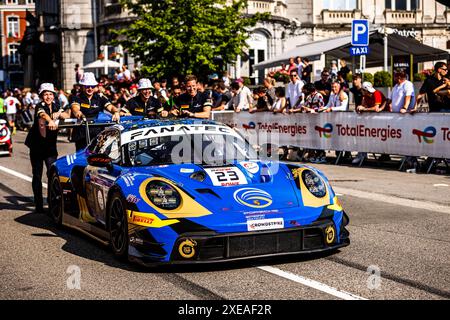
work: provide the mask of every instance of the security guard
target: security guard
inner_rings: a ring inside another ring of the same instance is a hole
[[[210,118],[211,110],[213,104],[211,98],[207,95],[198,91],[197,86],[197,80],[196,76],[192,75],[188,75],[185,80],[186,80],[186,93],[180,95],[175,101],[176,106],[171,110],[171,114],[182,117],[201,118],[208,119]]]
[[[54,120],[68,118],[68,114],[59,109],[55,102],[55,90],[53,84],[49,83],[42,83],[39,90],[39,94],[41,101],[36,106],[36,116],[32,126],[25,140],[25,145],[29,147],[30,151],[30,158],[32,169],[32,187],[34,196],[35,208],[35,213],[44,213],[43,205],[42,184],[43,165],[45,164],[48,172],[52,164],[57,158],[57,132],[58,126]]]
[[[151,81],[145,78],[139,79],[138,88],[138,95],[128,100],[125,107],[121,108],[121,111],[129,113],[132,115],[141,116],[148,118],[155,118],[157,114],[163,117],[167,117],[168,113],[169,112],[165,111],[160,101],[152,96],[152,91],[153,87]]]
[[[89,72],[85,72],[79,84],[82,86],[82,91],[78,96],[74,97],[71,107],[72,114],[79,119],[85,118],[89,120],[94,119],[102,111],[106,110],[113,114],[112,119],[114,121],[120,121],[120,111],[110,102],[108,98],[103,95],[96,92],[98,84],[93,73]],[[79,151],[87,146],[86,135],[86,129],[83,127],[77,127],[73,129],[72,138],[76,145],[76,151]],[[89,135],[92,140],[102,129],[100,128],[89,128]]]

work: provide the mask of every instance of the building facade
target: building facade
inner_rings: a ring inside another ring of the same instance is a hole
[[[301,26],[307,36],[302,38],[294,37],[288,41],[289,48],[312,41],[334,38],[351,34],[351,23],[353,19],[369,19],[370,29],[375,30],[385,26],[391,28],[394,32],[406,37],[412,37],[424,44],[444,50],[450,50],[450,9],[435,0],[325,0],[321,1],[307,0],[287,0],[288,10],[287,18],[301,20]],[[330,62],[325,58],[314,64],[315,73]],[[416,69],[427,69],[432,67],[433,62],[417,65]]]
[[[25,33],[27,25],[26,18],[27,12],[34,12],[35,8],[35,0],[4,0],[0,2],[1,34],[1,46],[2,60],[0,66],[0,87],[3,89],[7,88],[22,87],[24,83],[24,75],[21,56],[19,52],[20,43]]]

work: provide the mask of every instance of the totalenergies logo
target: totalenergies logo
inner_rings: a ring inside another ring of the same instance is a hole
[[[250,122],[247,124],[243,124],[243,128],[246,129],[255,129],[256,125],[254,122]]]
[[[412,133],[418,136],[419,143],[421,143],[423,137],[423,141],[428,144],[432,144],[434,141],[435,140],[431,138],[434,138],[436,135],[437,131],[435,127],[431,126],[429,126],[422,131],[417,129],[413,129]]]
[[[332,124],[328,123],[326,123],[323,127],[317,126],[315,126],[315,130],[319,132],[320,137],[329,138],[331,138],[332,135],[331,134],[333,130],[333,128]]]

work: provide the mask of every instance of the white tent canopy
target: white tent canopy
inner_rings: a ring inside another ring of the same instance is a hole
[[[105,67],[105,62],[106,60],[97,60],[93,62],[88,64],[83,67],[84,70],[91,69],[103,69],[107,66],[108,69],[114,69],[119,68],[121,67],[120,63],[111,60],[107,60],[107,65]]]
[[[282,62],[287,63],[290,57],[294,57],[300,56],[304,58],[308,58],[310,61],[319,60],[321,55],[325,52],[330,50],[336,48],[343,46],[351,42],[351,36],[346,36],[337,38],[316,41],[300,45],[273,58],[255,65],[254,68],[258,70],[268,68],[274,67],[278,67]]]

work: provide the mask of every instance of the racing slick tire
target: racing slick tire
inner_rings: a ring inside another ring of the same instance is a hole
[[[62,226],[62,219],[64,207],[62,187],[57,173],[53,172],[49,180],[48,197],[48,204],[49,208],[48,213],[50,217],[57,226]]]
[[[126,202],[120,192],[116,191],[112,195],[109,202],[108,213],[108,226],[109,232],[110,246],[115,256],[121,259],[126,259],[128,256],[128,248],[129,242],[128,229],[128,225],[126,211]]]

